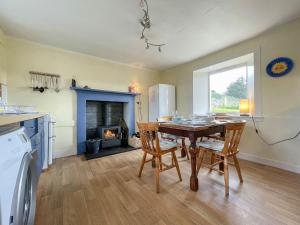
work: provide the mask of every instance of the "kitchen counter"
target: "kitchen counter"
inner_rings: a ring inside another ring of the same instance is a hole
[[[6,114],[0,115],[0,126],[5,126],[10,124],[17,123],[24,121],[30,120],[38,118],[45,116],[45,114],[41,113],[36,113],[34,114]]]

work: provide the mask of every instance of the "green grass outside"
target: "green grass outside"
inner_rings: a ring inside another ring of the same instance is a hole
[[[218,108],[214,108],[213,107],[212,112],[217,113],[222,113],[222,112],[226,113],[235,112],[239,112],[239,108],[227,107],[222,107]]]

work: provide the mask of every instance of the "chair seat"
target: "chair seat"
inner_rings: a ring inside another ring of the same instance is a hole
[[[169,141],[165,140],[161,140],[160,143],[160,147],[162,151],[166,151],[171,149],[173,148],[177,148],[177,146],[178,146],[176,142]]]
[[[197,143],[197,147],[203,147],[201,148],[212,149],[210,150],[221,152],[223,150],[224,146],[224,142],[216,140],[204,140],[206,141],[198,142]]]

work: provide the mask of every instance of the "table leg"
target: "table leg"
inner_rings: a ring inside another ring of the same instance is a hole
[[[190,185],[190,189],[194,191],[197,191],[198,189],[198,180],[196,171],[196,167],[197,161],[196,163],[197,157],[196,140],[197,139],[193,137],[189,137],[191,143],[189,149],[191,161],[191,168]]]
[[[185,138],[182,138],[182,143],[181,147],[182,145],[181,152],[181,157],[184,157],[182,158],[186,157],[186,149],[185,151],[186,147],[185,142]]]

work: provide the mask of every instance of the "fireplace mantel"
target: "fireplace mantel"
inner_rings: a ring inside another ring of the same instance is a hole
[[[77,101],[77,119],[76,123],[77,127],[77,154],[82,154],[85,152],[86,146],[85,144],[87,135],[86,132],[86,105],[87,101],[96,101],[117,102],[121,102],[126,104],[126,115],[127,115],[125,120],[127,124],[129,131],[129,136],[135,133],[135,96],[139,95],[139,93],[122,92],[114,91],[100,90],[96,89],[84,88],[75,87],[70,89],[76,91]]]
[[[69,89],[76,91],[76,92],[79,91],[93,92],[106,93],[120,94],[129,95],[136,96],[141,94],[139,93],[126,92],[116,91],[104,90],[98,89],[86,88],[76,87],[72,87]]]

